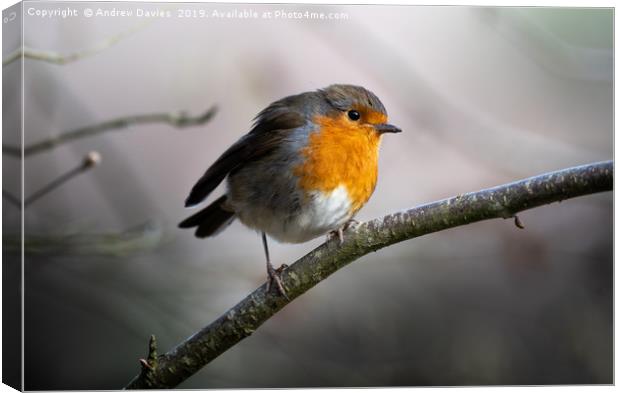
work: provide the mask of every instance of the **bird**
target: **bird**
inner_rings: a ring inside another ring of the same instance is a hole
[[[179,228],[196,228],[195,235],[198,239],[217,235],[237,219],[243,224],[261,234],[268,275],[267,291],[274,287],[281,296],[288,297],[280,276],[286,265],[275,270],[270,260],[267,236],[282,243],[302,243],[326,234],[330,237],[338,236],[342,245],[345,230],[357,223],[353,218],[373,194],[377,182],[379,150],[383,134],[400,133],[401,129],[389,123],[386,108],[375,94],[363,87],[349,84],[333,84],[328,87],[285,97],[272,103],[258,113],[249,132],[238,139],[209,167],[194,185],[185,201],[185,207],[194,207],[202,203],[220,183],[226,180],[227,191],[204,208],[180,222]]]

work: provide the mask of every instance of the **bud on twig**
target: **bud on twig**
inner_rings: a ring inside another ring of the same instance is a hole
[[[84,168],[88,168],[93,167],[101,163],[101,155],[96,151],[90,151],[84,158],[83,162],[83,166]]]
[[[24,200],[24,205],[25,207],[31,204],[38,199],[57,188],[75,176],[97,165],[101,162],[101,155],[95,151],[91,151],[85,156],[80,165],[61,175],[40,189]]]

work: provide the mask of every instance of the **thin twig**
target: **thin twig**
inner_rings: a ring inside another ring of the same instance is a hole
[[[178,128],[199,125],[206,123],[214,116],[217,110],[216,106],[213,106],[205,112],[197,116],[189,116],[186,112],[174,113],[159,113],[127,116],[80,128],[70,131],[61,134],[25,147],[23,150],[24,156],[28,156],[42,152],[73,140],[94,135],[111,130],[127,127],[132,125],[154,123],[166,123]],[[15,156],[21,156],[21,149],[18,147],[3,145],[3,153]]]
[[[98,165],[102,161],[99,153],[93,151],[87,154],[80,165],[66,172],[35,192],[24,200],[24,208],[30,205],[34,202],[63,184],[72,178]]]
[[[525,229],[525,227],[521,221],[518,215],[516,215],[515,214],[514,219],[515,226],[519,228],[520,229]]]
[[[347,232],[343,245],[336,238],[318,247],[283,271],[281,277],[291,300],[299,296],[341,268],[366,254],[399,242],[446,229],[494,218],[511,218],[521,211],[579,196],[613,190],[613,161],[606,161],[557,171],[512,183],[435,202],[357,225],[354,230]],[[139,374],[127,385],[125,389],[174,388],[231,347],[250,335],[268,319],[291,301],[272,293],[267,293],[265,283],[216,320],[168,352],[159,356],[156,369],[150,370],[148,379]]]
[[[14,195],[3,189],[2,192],[2,194],[3,198],[12,204],[21,209],[21,203],[20,199],[14,196]]]
[[[103,51],[148,25],[153,20],[145,20],[135,25],[130,28],[115,35],[107,38],[92,47],[76,52],[65,54],[61,54],[56,52],[50,51],[39,50],[25,47],[16,49],[3,59],[3,67],[4,67],[20,58],[36,60],[61,65],[76,61]]]
[[[87,229],[78,228],[67,231],[56,231],[52,233],[26,233],[22,242],[21,234],[9,233],[3,233],[3,251],[12,255],[21,253],[22,247],[26,255],[44,257],[48,259],[52,256],[102,256],[114,258],[125,258],[155,249],[169,240],[166,235],[162,224],[157,222],[148,222],[136,227],[119,232],[89,233]]]
[[[149,341],[149,348],[148,355],[146,359],[139,359],[139,362],[142,368],[143,377],[148,379],[150,375],[157,367],[158,356],[157,355],[157,344],[156,340],[155,335],[151,335]]]

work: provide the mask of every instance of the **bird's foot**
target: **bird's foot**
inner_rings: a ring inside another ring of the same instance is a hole
[[[337,237],[338,238],[341,245],[344,243],[344,232],[350,229],[354,229],[356,227],[360,224],[357,220],[353,219],[350,219],[342,226],[336,230],[329,232],[328,237],[328,241],[333,239]]]
[[[288,268],[289,265],[283,264],[278,268],[276,269],[269,263],[267,267],[268,276],[267,292],[270,292],[271,288],[275,287],[278,293],[278,294],[282,296],[288,300],[290,300],[287,295],[286,291],[281,279],[281,275],[284,270]]]

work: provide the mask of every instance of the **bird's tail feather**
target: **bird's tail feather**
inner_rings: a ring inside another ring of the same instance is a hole
[[[229,210],[225,209],[224,205],[227,199],[227,195],[223,195],[204,209],[182,221],[178,226],[181,228],[188,228],[197,227],[195,235],[200,238],[215,236],[233,222],[235,218],[235,213]]]

